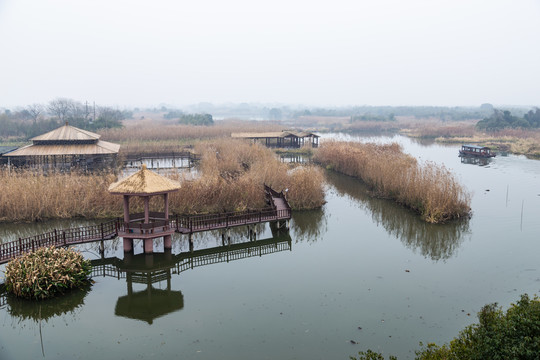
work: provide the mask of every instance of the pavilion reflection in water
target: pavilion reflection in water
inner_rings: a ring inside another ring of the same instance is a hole
[[[284,233],[272,238],[252,241],[186,252],[175,255],[169,249],[165,249],[163,253],[141,254],[125,253],[123,260],[115,257],[92,260],[92,278],[113,277],[119,279],[126,279],[127,294],[118,298],[115,308],[115,315],[143,321],[152,324],[154,320],[162,316],[181,310],[184,306],[183,292],[171,289],[171,277],[187,270],[202,266],[232,261],[252,257],[261,256],[292,249],[292,241],[289,233]],[[146,285],[146,289],[139,291],[134,291],[134,284]],[[166,282],[165,290],[157,288],[153,285]]]

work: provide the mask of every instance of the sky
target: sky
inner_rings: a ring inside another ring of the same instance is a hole
[[[62,97],[112,106],[154,106],[160,104],[179,106],[201,102],[224,103],[258,103],[303,104],[309,106],[388,105],[478,106],[482,104],[540,106],[540,0],[327,0],[276,0],[270,1],[238,0],[0,0],[0,107],[23,106],[34,103],[46,103],[55,98]]]

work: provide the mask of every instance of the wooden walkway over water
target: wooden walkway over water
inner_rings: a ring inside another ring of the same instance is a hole
[[[126,229],[124,223],[118,219],[95,225],[77,228],[54,230],[50,232],[0,244],[0,264],[6,263],[16,257],[28,252],[34,251],[39,248],[52,246],[60,247],[113,239],[117,237],[119,232],[123,233],[128,231],[135,232],[140,231],[140,235],[150,232],[155,235],[173,229],[178,233],[191,235],[196,232],[225,229],[240,226],[269,222],[276,222],[281,225],[291,219],[291,209],[283,192],[278,193],[265,185],[265,192],[270,206],[259,210],[250,210],[237,212],[200,215],[171,215],[167,221],[144,224],[135,228]]]

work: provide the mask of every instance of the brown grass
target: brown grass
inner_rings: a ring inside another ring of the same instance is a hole
[[[308,209],[320,207],[324,202],[323,184],[324,180],[322,171],[315,166],[299,167],[292,170],[288,165],[280,162],[272,151],[258,144],[249,144],[240,140],[232,141],[228,139],[215,141],[198,145],[195,150],[203,156],[200,167],[202,175],[199,179],[191,181],[183,181],[183,186],[180,191],[172,196],[172,204],[179,207],[174,211],[183,213],[225,211],[235,211],[264,206],[263,184],[267,184],[279,192],[288,188],[288,199],[293,209]]]
[[[200,213],[222,211],[236,211],[265,206],[263,184],[267,184],[278,191],[289,189],[288,197],[293,209],[309,209],[319,207],[324,203],[323,180],[322,171],[316,167],[300,167],[292,170],[288,165],[281,163],[272,151],[262,146],[227,139],[198,144],[196,149],[202,156],[198,178],[189,180],[178,174],[170,177],[182,183],[182,188],[171,195],[170,206],[172,212],[183,213]],[[101,218],[122,216],[122,200],[120,196],[111,195],[107,190],[110,184],[117,180],[113,174],[107,173],[88,175],[76,173],[67,174],[57,173],[46,175],[28,170],[10,170],[0,169],[0,182],[2,186],[0,193],[0,221],[37,221],[45,219],[82,217],[87,218]],[[139,198],[130,203],[131,212],[142,211],[143,205]],[[151,204],[158,211],[162,205],[162,200],[156,196]]]
[[[121,210],[121,206],[107,191],[108,185],[115,180],[115,175],[104,173],[89,176],[79,173],[64,174],[58,173],[47,175],[29,170],[8,170],[4,168],[0,170],[0,181],[2,189],[0,193],[0,221],[37,221],[50,218],[65,218],[78,217],[97,218],[108,217],[118,214]]]
[[[131,121],[124,122],[125,127],[120,129],[104,129],[99,131],[103,140],[119,143],[122,145],[120,152],[123,154],[133,154],[154,153],[175,152],[182,151],[186,145],[191,145],[201,140],[205,140],[219,138],[230,138],[231,133],[236,132],[257,132],[280,131],[283,127],[272,122],[230,120],[216,121],[213,126],[199,126],[175,124],[168,121],[161,120],[143,119],[145,120]]]
[[[413,157],[402,152],[401,147],[397,144],[384,145],[343,142],[328,142],[316,152],[314,160],[339,172],[359,178],[372,188],[375,193],[379,196],[390,198],[420,213],[423,219],[431,223],[441,223],[468,215],[470,211],[470,196],[445,167],[430,163],[420,166]]]
[[[466,121],[449,123],[440,121],[427,121],[411,124],[406,129],[402,130],[402,133],[412,137],[427,138],[445,138],[460,137],[473,136],[478,133],[475,127],[476,121]]]

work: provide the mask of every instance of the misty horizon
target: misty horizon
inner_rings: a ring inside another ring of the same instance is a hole
[[[60,97],[118,107],[184,106],[201,103],[228,104],[232,103],[299,104],[310,107],[337,107],[367,104],[374,106],[479,106],[484,103],[500,106],[535,106],[538,102],[536,84],[540,77],[540,50],[537,45],[537,36],[540,32],[540,3],[533,0],[515,2],[482,0],[450,2],[384,0],[379,2],[338,0],[334,2],[278,1],[268,4],[239,0],[225,3],[213,0],[185,3],[163,0],[151,4],[141,1],[96,1],[85,3],[62,0],[2,0],[0,4],[0,44],[3,54],[0,64],[0,107],[7,108],[47,102]]]

